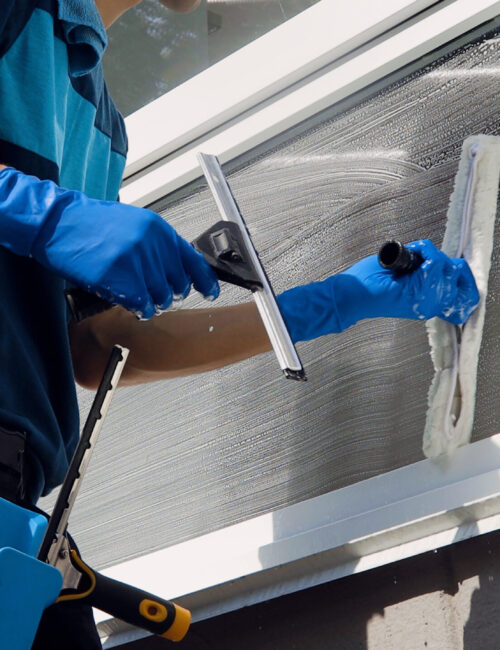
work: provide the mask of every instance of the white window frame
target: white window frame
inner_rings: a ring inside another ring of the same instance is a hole
[[[198,621],[406,558],[499,529],[500,525],[500,434],[456,450],[453,459],[424,460],[273,512],[120,564],[102,572],[109,577],[137,586],[161,597],[173,600],[192,611],[194,621]],[[111,635],[103,648],[115,647],[148,635],[96,611],[101,635]]]
[[[196,157],[198,151],[216,154],[223,164],[449,42],[500,14],[500,0],[387,0],[383,3],[367,0],[349,0],[339,14],[339,0],[324,0],[127,118],[131,149],[120,200],[140,206],[148,205],[201,176]],[[439,461],[425,460],[274,512],[107,569],[104,574],[149,590],[193,609],[193,621],[210,617],[270,598],[388,563],[496,529],[500,526],[500,433],[460,449],[453,458]],[[104,647],[110,648],[145,635],[96,612],[102,634],[111,634]],[[312,31],[316,37],[298,47],[302,34]],[[274,52],[287,52],[287,57],[275,57]],[[242,81],[227,86],[227,79]],[[266,65],[256,66],[255,61],[266,61]]]

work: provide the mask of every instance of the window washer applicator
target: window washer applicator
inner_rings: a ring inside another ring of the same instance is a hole
[[[423,440],[423,451],[426,456],[432,458],[444,454],[450,455],[457,447],[470,442],[473,426],[478,361],[484,323],[488,280],[492,254],[500,170],[500,137],[477,135],[465,140],[447,215],[447,223],[442,248],[443,252],[454,258],[465,257],[473,273],[480,295],[479,305],[463,326],[457,326],[438,318],[433,318],[426,323],[435,373],[428,395],[428,409]]]

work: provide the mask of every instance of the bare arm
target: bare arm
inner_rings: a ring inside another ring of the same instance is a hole
[[[129,0],[126,2],[123,0],[95,0],[96,5],[103,21],[106,30],[123,14],[134,6],[140,4],[141,0]],[[201,0],[160,0],[161,3],[169,9],[179,13],[189,13],[199,6]]]
[[[160,0],[161,3],[168,8],[179,13],[188,13],[192,11],[197,8],[200,4],[201,0]]]
[[[95,388],[98,384],[110,351],[113,345],[119,344],[131,350],[121,381],[121,385],[132,385],[207,371],[245,359],[272,349],[254,302],[244,304],[220,308],[190,309],[169,312],[148,321],[139,321],[130,313],[119,307],[91,318],[77,325],[70,325],[70,341],[77,382],[87,388]]]

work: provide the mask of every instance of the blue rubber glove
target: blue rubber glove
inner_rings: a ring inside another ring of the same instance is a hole
[[[0,171],[0,245],[19,255],[31,257],[47,268],[75,285],[120,305],[144,318],[148,318],[169,306],[175,298],[184,297],[190,292],[191,284],[206,297],[213,299],[218,296],[219,288],[215,274],[203,257],[155,212],[124,204],[90,199],[81,192],[62,189],[52,182],[23,174],[11,168]]]
[[[389,317],[423,320],[437,316],[454,324],[461,324],[465,322],[479,302],[479,296],[474,278],[466,260],[448,258],[429,239],[408,244],[411,249],[419,252],[424,261],[419,268],[407,275],[381,268],[376,255],[365,258],[345,271],[320,282],[294,288],[278,296],[278,302],[293,341],[310,340],[322,335],[341,332],[358,321],[366,318]]]

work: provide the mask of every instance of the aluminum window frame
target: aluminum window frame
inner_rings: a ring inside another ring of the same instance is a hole
[[[500,433],[460,449],[452,459],[424,460],[271,513],[106,569],[105,574],[141,587],[191,608],[195,621],[398,560],[497,529],[500,525]],[[132,150],[120,199],[140,206],[147,206],[202,176],[195,156],[198,151],[216,154],[224,164],[322,111],[500,15],[500,0],[390,1],[391,12],[381,17],[381,6],[366,0],[350,0],[334,43],[326,31],[283,71],[257,69],[254,62],[276,47],[283,51],[295,47],[298,32],[337,17],[333,1],[324,0],[126,119]],[[146,635],[97,612],[101,634],[110,635],[104,647],[112,648]],[[206,98],[207,88],[218,89],[230,70],[236,70],[248,81],[246,94],[239,88]],[[181,122],[184,101],[192,107],[203,106],[202,118],[195,119],[190,111]],[[164,115],[176,116],[183,128],[162,124]],[[364,14],[361,9],[377,8]]]

